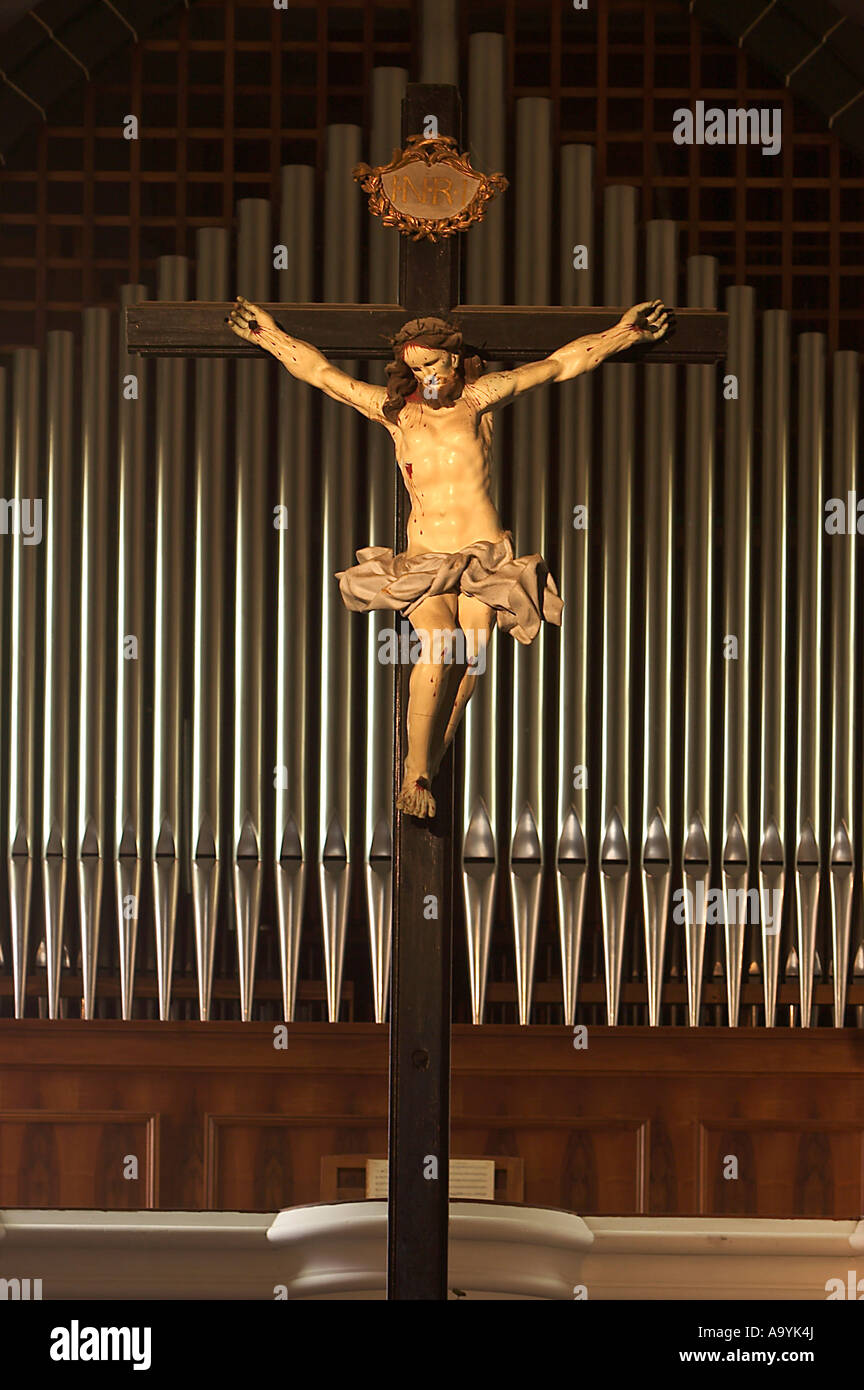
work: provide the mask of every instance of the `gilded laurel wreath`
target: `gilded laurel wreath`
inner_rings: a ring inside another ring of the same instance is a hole
[[[354,178],[368,195],[370,213],[381,218],[383,225],[397,227],[401,233],[416,241],[427,239],[433,242],[462,231],[484,218],[487,205],[491,199],[508,187],[508,180],[501,174],[482,174],[472,168],[468,153],[460,153],[453,137],[441,136],[431,138],[415,135],[409,137],[404,149],[396,149],[389,164],[373,167],[364,163],[358,164],[353,171]],[[451,217],[436,219],[418,217],[396,207],[387,193],[383,181],[384,176],[418,161],[430,167],[445,165],[477,182],[477,189],[470,202]]]

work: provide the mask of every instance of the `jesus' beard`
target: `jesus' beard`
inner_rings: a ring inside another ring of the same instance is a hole
[[[425,405],[432,409],[437,409],[453,405],[461,395],[464,384],[460,376],[454,374],[438,387],[438,391],[427,397],[423,388],[419,384],[415,390],[407,399],[408,403]]]

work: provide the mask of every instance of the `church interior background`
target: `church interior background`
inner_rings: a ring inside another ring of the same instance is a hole
[[[314,1250],[336,1250],[345,1225],[315,1226],[313,1214],[367,1201],[367,1161],[386,1156],[393,669],[377,659],[382,620],[343,614],[330,577],[362,544],[392,544],[394,478],[386,444],[363,419],[340,423],[272,363],[245,376],[228,360],[127,353],[122,310],[143,300],[380,303],[396,298],[398,237],[371,219],[351,169],[391,158],[406,82],[455,83],[463,96],[463,145],[479,170],[504,172],[511,185],[464,239],[461,303],[625,306],[652,297],[729,314],[725,364],[616,367],[511,408],[496,426],[497,495],[527,548],[547,554],[565,601],[565,622],[525,661],[499,638],[457,751],[451,1156],[493,1162],[491,1201],[562,1213],[561,1244],[525,1224],[524,1279],[469,1296],[633,1298],[818,1297],[864,1246],[864,930],[861,917],[861,581],[855,550],[864,306],[864,22],[853,4],[695,0],[608,0],[579,9],[556,0],[291,0],[139,0],[138,4],[43,3],[0,16],[0,439],[3,497],[44,497],[42,544],[0,538],[0,1277],[40,1259],[48,1297],[102,1297],[118,1276],[127,1297],[339,1297],[380,1297],[378,1228],[365,1275],[345,1267],[332,1288],[316,1282]],[[782,145],[677,142],[675,112],[698,105],[782,112]],[[262,503],[257,554],[246,555],[238,497]],[[105,1251],[121,1242],[125,1272],[108,1276]],[[728,904],[739,891],[753,910],[739,923]],[[301,1206],[308,1225],[272,1231]],[[518,852],[527,807],[533,849]]]

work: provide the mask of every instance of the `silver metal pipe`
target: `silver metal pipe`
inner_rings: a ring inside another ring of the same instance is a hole
[[[843,501],[847,530],[851,525],[854,534],[833,536],[828,543],[831,583],[829,664],[831,749],[830,860],[834,1027],[843,1027],[847,995],[855,866],[854,765],[856,697],[854,680],[857,513],[854,503],[859,434],[859,373],[857,352],[846,351],[834,353],[831,496]]]
[[[750,740],[749,692],[752,683],[750,602],[751,590],[751,520],[753,481],[754,336],[754,291],[748,286],[733,286],[727,290],[726,306],[729,317],[729,340],[723,387],[725,432],[723,488],[722,623],[723,659],[723,782],[721,876],[723,892],[728,1023],[737,1026],[739,1006],[744,927],[736,905],[748,901],[750,814],[748,787]]]
[[[573,1026],[576,1012],[588,868],[587,835],[589,752],[587,711],[589,650],[588,643],[589,524],[593,514],[590,493],[590,467],[593,443],[593,383],[591,375],[560,385],[559,522],[560,587],[565,600],[560,641],[558,705],[557,822],[556,886],[565,1026]],[[590,145],[567,145],[561,149],[561,304],[585,306],[593,303],[593,265],[596,248],[593,213],[594,151]],[[582,266],[581,247],[587,249],[587,266]]]
[[[796,733],[797,753],[795,869],[801,1014],[801,1027],[808,1026],[811,1016],[820,880],[820,857],[824,844],[821,789],[821,761],[822,705],[821,701],[823,493],[825,415],[825,336],[815,332],[799,336],[796,603],[797,654],[796,669]]]
[[[363,846],[374,1015],[376,1023],[385,1021],[389,989],[392,927],[393,765],[392,715],[394,692],[394,668],[379,661],[385,632],[393,630],[394,614],[379,610],[370,615],[366,625],[366,727]],[[386,431],[370,422],[363,429],[366,458],[366,516],[369,544],[391,546],[394,532],[394,459],[392,442]],[[404,69],[387,67],[373,69],[370,163],[386,163],[393,152],[394,132],[400,130],[401,106],[408,76]],[[391,230],[372,219],[370,224],[369,291],[372,303],[398,302],[399,245]],[[382,386],[386,380],[382,363],[369,364],[368,378]]]
[[[76,841],[83,992],[84,1019],[93,1018],[107,825],[103,797],[105,748],[104,744],[107,660],[107,503],[109,468],[109,413],[105,403],[111,399],[111,313],[106,309],[90,308],[83,312],[84,339],[83,344],[81,554],[78,764],[78,797]]]
[[[632,488],[634,464],[634,367],[630,364],[615,364],[603,379],[603,473],[605,489],[602,508],[603,650],[600,878],[608,1023],[613,1026],[617,1020],[624,945],[632,834],[629,788],[631,741],[629,706],[631,646]],[[609,186],[604,195],[604,297],[607,305],[628,305],[635,298],[636,189],[628,186]]]
[[[116,702],[114,791],[113,809],[115,898],[119,951],[122,1019],[131,1019],[140,897],[144,825],[142,770],[144,693],[142,655],[144,632],[145,557],[142,518],[145,512],[146,430],[149,367],[146,360],[124,353],[121,342],[118,364],[120,379],[117,428],[119,473],[115,632],[116,636],[115,674]],[[144,285],[128,285],[121,287],[121,306],[131,305],[148,297]]]
[[[262,786],[263,756],[262,725],[264,585],[264,552],[261,536],[267,509],[268,421],[267,391],[272,364],[265,361],[241,362],[236,364],[235,507],[234,678],[232,861],[241,1016],[244,1021],[251,1019],[262,885]],[[237,276],[245,297],[258,302],[269,300],[273,259],[270,203],[262,199],[242,199],[238,204]]]
[[[47,470],[45,537],[43,778],[42,813],[42,867],[48,1011],[51,1020],[59,1016],[59,992],[63,953],[67,859],[69,855],[69,768],[71,689],[72,488],[74,411],[73,407],[75,340],[72,332],[56,331],[47,334],[46,464]]]
[[[763,436],[761,510],[760,521],[762,540],[760,587],[760,671],[761,681],[759,871],[766,1025],[771,1026],[774,1020],[780,948],[780,911],[785,883],[786,837],[786,732],[787,512],[787,489],[789,442],[789,325],[786,311],[767,311],[763,320]]]
[[[712,616],[713,570],[713,507],[717,373],[715,367],[695,365],[686,369],[685,515],[684,544],[684,792],[682,861],[689,1026],[699,1026],[712,842],[710,813],[712,702],[711,662],[717,638]],[[687,304],[692,308],[717,309],[718,261],[712,256],[691,256],[687,263]]]
[[[506,56],[504,35],[494,33],[474,33],[469,38],[468,70],[470,99],[467,148],[470,152],[473,166],[486,174],[504,170],[506,159]],[[504,301],[504,244],[506,207],[504,198],[496,198],[488,206],[483,221],[471,228],[472,235],[465,240],[467,302],[474,304],[498,304]],[[477,698],[474,694],[469,710]]]
[[[177,464],[186,457],[187,371],[183,359],[159,359],[156,370],[156,543],[154,664],[154,735],[151,844],[157,969],[160,1020],[168,1019],[170,1011],[181,845],[181,702],[183,642],[182,606],[177,595],[182,591],[186,540],[184,497],[185,488],[184,469]],[[188,299],[188,263],[186,257],[164,256],[158,260],[158,298],[173,301]]]
[[[37,349],[21,348],[13,353],[12,486],[4,518],[11,540],[9,627],[10,659],[9,762],[9,813],[7,847],[10,903],[11,945],[15,1018],[23,1018],[25,1010],[29,926],[36,833],[34,783],[34,720],[37,628],[36,605],[39,558],[42,533],[42,501],[39,490],[40,415],[40,359]]]
[[[456,85],[458,81],[458,65],[459,55],[456,0],[423,0],[421,14],[420,50],[421,54],[421,82]]]
[[[512,741],[512,776],[510,792],[510,878],[519,1020],[523,1026],[529,1023],[543,875],[544,745],[543,697],[546,669],[546,633],[542,628],[533,644],[513,650]],[[551,102],[540,98],[522,98],[516,106],[516,155],[515,300],[521,304],[549,304],[551,263],[547,232],[552,185],[551,140]],[[511,408],[515,463],[512,509],[515,554],[547,553],[547,471],[529,466],[529,461],[541,458],[549,437],[549,401],[547,392],[534,392]]]
[[[354,741],[352,705],[359,697],[352,653],[351,617],[342,602],[334,572],[351,563],[355,548],[366,543],[357,534],[357,517],[348,500],[354,493],[358,462],[357,415],[341,404],[325,399],[322,404],[321,473],[322,480],[321,615],[321,652],[320,681],[321,741],[319,788],[318,854],[325,970],[329,1019],[338,1022],[348,908],[354,800],[351,772]],[[359,284],[360,201],[350,173],[360,158],[362,132],[354,125],[328,126],[324,292],[327,302],[358,302]],[[357,362],[346,362],[341,369],[353,376],[359,371]]]
[[[314,469],[311,430],[310,388],[284,371],[279,372],[279,430],[277,452],[279,526],[277,536],[276,719],[275,878],[284,1020],[293,1021],[306,884],[307,834],[307,734],[306,667],[309,644],[309,584],[313,516],[311,486]],[[314,266],[314,168],[296,165],[281,170],[281,199],[280,242],[290,249],[286,267],[279,272],[279,297],[282,302],[310,302],[313,294]]]
[[[395,142],[394,133],[400,128],[401,106],[408,78],[406,68],[382,66],[372,70],[372,120],[370,133],[369,156],[371,164],[386,163],[391,157]],[[369,229],[374,235],[370,237],[370,288],[371,303],[395,303],[398,299],[399,243],[391,228],[387,228],[377,219],[370,219]],[[370,432],[370,438],[380,439],[381,429]],[[385,431],[385,443],[389,443]]]
[[[462,878],[472,1022],[482,1023],[498,875],[498,847],[500,839],[497,768],[495,751],[498,720],[499,638],[493,633],[486,649],[486,666],[465,713],[464,750],[464,779],[462,789]],[[469,146],[475,167],[490,173],[505,167],[505,54],[502,34],[474,34],[469,41],[469,82],[470,104]],[[500,304],[505,297],[504,243],[505,231],[503,201],[497,199],[489,208],[486,219],[471,230],[481,235],[466,241],[467,269],[467,300],[472,303]],[[500,508],[500,471],[493,466],[491,493]]]
[[[222,696],[224,673],[223,627],[225,603],[224,558],[228,365],[224,359],[210,358],[196,362],[194,415],[195,545],[191,799],[191,880],[200,1020],[209,1019],[223,853],[221,729],[223,709]],[[201,228],[196,236],[196,299],[222,303],[230,298],[228,267],[230,254],[229,233],[223,228]]]
[[[674,503],[676,374],[674,366],[648,366],[645,375],[646,434],[645,443],[645,621],[644,656],[643,789],[641,840],[641,870],[649,1024],[659,1026],[671,874],[671,781],[672,605],[674,542],[673,531]],[[653,220],[647,226],[645,298],[660,298],[673,305],[677,297],[677,227],[673,221]]]

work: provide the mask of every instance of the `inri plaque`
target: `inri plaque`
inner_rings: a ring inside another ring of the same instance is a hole
[[[452,235],[483,219],[488,202],[507,187],[507,180],[500,174],[485,175],[473,169],[468,155],[459,153],[455,140],[450,137],[411,136],[403,150],[396,149],[390,163],[374,168],[365,164],[357,165],[352,174],[368,195],[370,211],[381,218],[385,225],[394,226],[413,240],[428,239],[433,240]]]

